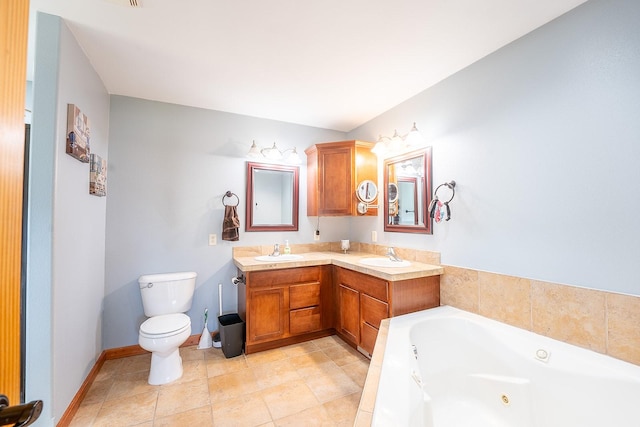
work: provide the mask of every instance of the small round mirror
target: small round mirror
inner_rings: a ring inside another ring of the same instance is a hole
[[[378,191],[375,183],[371,180],[364,180],[359,184],[356,192],[358,199],[365,203],[372,203],[376,199]]]
[[[397,201],[398,199],[398,187],[396,183],[389,183],[388,186],[388,199],[389,203],[393,203]]]

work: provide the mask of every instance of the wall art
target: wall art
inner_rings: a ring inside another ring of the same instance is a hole
[[[90,159],[90,129],[89,120],[85,114],[83,114],[77,106],[73,104],[68,104],[67,128],[66,153],[85,163],[88,163]]]
[[[89,193],[96,196],[106,196],[107,162],[97,154],[90,154],[90,176]]]

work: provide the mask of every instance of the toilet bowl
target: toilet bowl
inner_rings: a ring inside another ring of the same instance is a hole
[[[179,352],[179,347],[189,338],[191,331],[191,324],[190,319],[186,314],[179,313],[152,317],[148,319],[140,326],[139,335],[139,345],[146,350],[152,352],[152,357],[148,383],[152,385],[159,385],[168,383],[179,379],[183,373],[182,361]]]
[[[197,274],[193,272],[167,273],[141,276],[138,280],[140,288],[145,316],[150,317],[139,326],[139,345],[144,349],[152,353],[150,371],[148,381],[150,385],[162,385],[179,379],[183,375],[182,360],[179,353],[179,347],[191,336],[191,322],[189,316],[184,313],[191,308]]]

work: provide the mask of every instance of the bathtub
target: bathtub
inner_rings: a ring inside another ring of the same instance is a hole
[[[448,306],[391,318],[372,420],[372,426],[483,427],[603,427],[640,427],[640,367],[620,360],[545,337]]]

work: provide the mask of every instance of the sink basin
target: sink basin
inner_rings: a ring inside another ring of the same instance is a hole
[[[393,261],[388,258],[375,257],[377,258],[365,258],[360,260],[360,263],[370,266],[379,267],[395,268],[402,267],[406,267],[412,264],[408,261],[404,260],[400,261]]]
[[[254,259],[258,261],[271,262],[282,262],[293,261],[303,259],[303,255],[293,254],[281,254],[283,255],[275,256],[268,255],[258,256]]]

